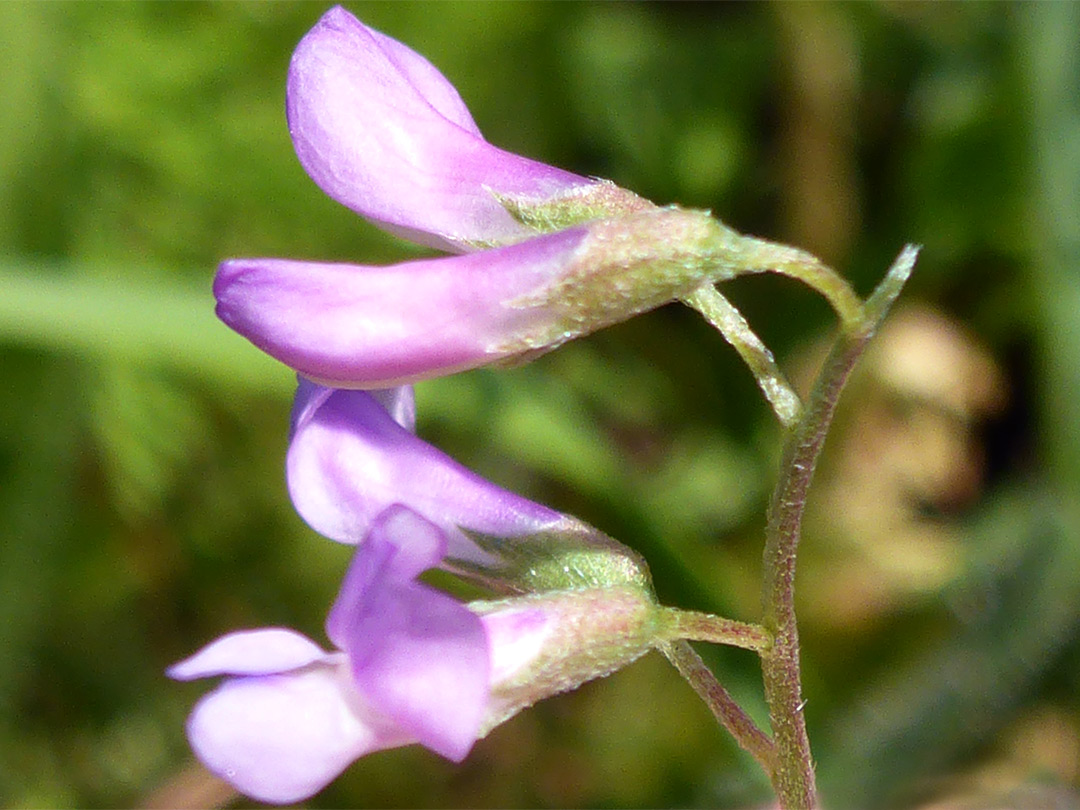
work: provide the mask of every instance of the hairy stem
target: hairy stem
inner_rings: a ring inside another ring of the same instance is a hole
[[[788,382],[776,363],[772,353],[751,329],[741,313],[709,282],[683,298],[683,302],[700,312],[736,350],[755,376],[759,386],[782,424],[791,429],[798,420],[802,406],[798,396]]]
[[[763,730],[759,728],[719,682],[697,653],[687,641],[661,642],[657,647],[672,663],[708,706],[722,726],[733,736],[740,746],[755,758],[772,779],[775,769],[775,748],[773,742]]]
[[[746,235],[740,249],[740,265],[745,268],[754,268],[760,272],[775,272],[803,282],[817,291],[827,299],[839,318],[842,332],[857,331],[863,320],[863,304],[846,280],[814,256],[800,249]]]
[[[769,632],[759,625],[740,622],[707,613],[670,608],[662,608],[660,636],[666,640],[676,640],[701,641],[728,645],[750,650],[761,651],[771,646],[772,638]]]
[[[907,245],[865,305],[860,307],[860,318],[846,324],[821,369],[805,411],[785,444],[780,476],[769,509],[763,572],[764,627],[774,635],[773,645],[761,652],[764,684],[776,750],[776,767],[772,780],[782,809],[803,810],[817,806],[814,771],[803,712],[804,702],[801,693],[797,623],[794,608],[795,563],[807,493],[817,461],[841,391],[852,370],[912,270],[917,253],[917,248]]]

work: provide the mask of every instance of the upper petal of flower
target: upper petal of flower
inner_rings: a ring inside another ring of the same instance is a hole
[[[439,564],[446,549],[446,537],[439,527],[404,507],[391,507],[377,519],[364,543],[359,547],[326,623],[329,637],[348,654],[356,686],[370,705],[376,706],[425,746],[456,762],[464,758],[478,737],[488,699],[491,668],[487,636],[479,617],[448,595],[415,580],[420,573]]]
[[[328,195],[390,231],[428,245],[456,251],[517,241],[536,232],[510,215],[497,196],[542,201],[591,189],[597,182],[502,150],[485,142],[453,86],[425,58],[396,41],[364,25],[340,6],[328,11],[298,45],[290,65],[287,89],[287,110],[290,133],[302,167]]]

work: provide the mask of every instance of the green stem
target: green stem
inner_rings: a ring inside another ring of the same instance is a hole
[[[716,679],[704,662],[687,641],[660,642],[657,647],[671,662],[709,707],[719,722],[735,739],[741,747],[754,757],[771,778],[775,770],[775,748],[772,740],[754,722]]]
[[[769,509],[763,575],[764,626],[775,637],[772,646],[761,652],[764,684],[777,755],[773,783],[782,809],[803,810],[817,806],[813,764],[803,713],[804,702],[801,694],[798,635],[794,606],[795,563],[807,493],[819,455],[841,391],[852,370],[912,270],[918,249],[907,245],[861,311],[857,321],[848,322],[821,369],[805,412],[785,444],[781,472]]]
[[[776,363],[772,353],[751,329],[741,314],[710,282],[698,288],[683,299],[685,303],[700,312],[736,350],[753,373],[760,387],[782,424],[788,428],[793,428],[798,419],[802,406],[798,396],[788,382]]]
[[[748,271],[775,272],[800,281],[815,289],[827,299],[839,318],[842,332],[857,331],[863,319],[863,304],[846,280],[811,254],[793,247],[745,235],[739,247],[739,265]]]
[[[770,647],[772,643],[771,634],[760,625],[740,622],[712,614],[667,607],[662,607],[660,615],[660,628],[657,635],[664,640],[676,640],[701,641],[722,644],[760,652]]]

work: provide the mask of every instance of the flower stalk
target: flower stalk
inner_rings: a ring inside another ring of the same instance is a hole
[[[751,329],[743,316],[710,282],[701,286],[683,299],[684,303],[699,311],[722,335],[737,352],[753,373],[763,393],[784,427],[793,428],[796,424],[802,409],[801,401],[779,368],[772,353]]]
[[[776,768],[776,749],[773,741],[750,717],[719,682],[698,654],[686,640],[661,643],[658,648],[671,662],[711,710],[718,721],[734,738],[762,767],[772,780]]]
[[[772,635],[761,625],[741,622],[707,613],[663,607],[659,620],[658,637],[668,640],[700,641],[727,645],[760,652],[767,650],[772,644]]]
[[[802,282],[814,289],[824,296],[839,318],[841,331],[846,332],[858,331],[864,320],[863,304],[845,279],[810,253],[790,246],[754,237],[745,236],[740,246],[742,266],[780,274]]]

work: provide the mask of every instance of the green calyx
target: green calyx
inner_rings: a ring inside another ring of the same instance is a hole
[[[470,610],[481,615],[492,613],[536,612],[546,617],[547,631],[534,656],[521,668],[492,685],[491,710],[484,723],[483,734],[518,712],[542,699],[573,689],[590,680],[608,675],[636,660],[655,646],[658,609],[655,603],[637,588],[616,586],[551,592],[496,601],[470,603]]]
[[[597,180],[554,197],[539,199],[490,192],[515,220],[539,233],[549,233],[594,220],[625,215],[655,209],[655,204],[607,180]]]
[[[655,308],[686,295],[704,283],[729,279],[743,272],[742,249],[744,238],[703,211],[669,206],[592,222],[566,270],[550,283],[526,295],[504,302],[507,308],[544,310],[547,314],[535,329],[515,335],[511,342],[492,348],[499,353],[522,353],[553,348],[566,341]]]
[[[457,573],[486,587],[497,593],[512,594],[618,587],[630,587],[654,600],[651,578],[646,562],[637,553],[590,526],[573,518],[566,517],[541,533],[510,538],[498,538],[472,532],[465,533],[495,561],[490,566],[453,560],[450,565]]]

